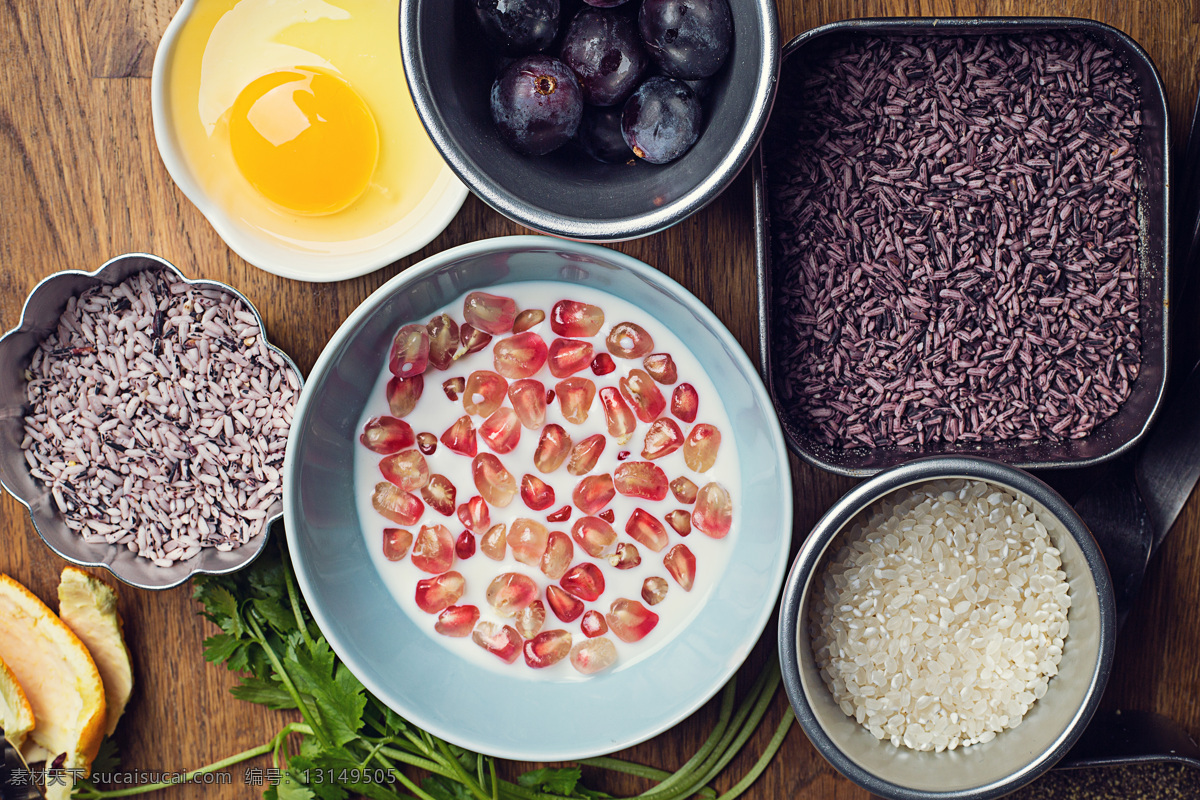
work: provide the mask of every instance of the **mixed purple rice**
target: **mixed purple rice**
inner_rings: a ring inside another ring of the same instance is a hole
[[[1139,91],[1133,75],[1120,58],[1088,38],[1069,35],[974,36],[970,37],[849,37],[808,61],[793,93],[782,92],[772,124],[773,156],[767,165],[774,241],[774,358],[779,390],[799,420],[828,445],[845,448],[936,443],[1053,440],[1085,437],[1127,399],[1140,366],[1137,142],[1142,130]]]
[[[102,285],[70,299],[56,329],[34,352],[28,374],[26,432],[22,445],[33,476],[46,484],[68,527],[90,542],[121,544],[162,567],[193,557],[205,546],[229,551],[257,535],[281,493],[280,470],[299,384],[294,370],[266,342],[255,315],[240,299],[218,289],[187,284],[166,270],[141,271],[116,286]]]

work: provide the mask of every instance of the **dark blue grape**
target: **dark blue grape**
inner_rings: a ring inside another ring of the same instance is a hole
[[[517,151],[533,155],[543,155],[556,149],[574,136],[579,126],[583,108],[582,92],[573,72],[562,61],[548,56],[532,55],[513,62],[497,78],[491,89],[491,109],[493,120],[504,139]]]
[[[584,8],[569,23],[563,42],[561,54],[563,60],[575,73],[582,88],[585,102],[602,107],[623,102],[633,92],[649,62],[634,25],[627,17],[601,10]]]
[[[551,44],[558,32],[560,16],[560,0],[472,0],[472,5],[487,40],[500,51],[509,55],[522,55],[543,50]]]
[[[577,140],[583,149],[596,160],[607,163],[623,163],[631,161],[634,157],[630,148],[623,138],[621,128],[622,108],[617,106],[599,107],[589,105],[585,107],[577,136]]]
[[[650,78],[639,87],[625,104],[622,116],[622,130],[623,138],[635,155],[651,163],[660,164],[672,161],[687,151],[698,138],[701,124],[701,105],[692,91],[682,80],[662,76]]]
[[[724,63],[729,53],[733,33],[731,12],[728,0],[644,0],[639,15],[639,30],[650,55],[666,74],[688,80],[708,77],[716,73]]]

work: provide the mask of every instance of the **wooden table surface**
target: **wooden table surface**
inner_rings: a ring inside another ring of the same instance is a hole
[[[0,330],[16,324],[24,297],[41,278],[63,268],[93,269],[110,256],[134,250],[161,254],[191,276],[221,280],[241,289],[264,314],[271,338],[307,370],[339,323],[374,289],[408,265],[446,248],[482,238],[525,232],[471,196],[447,230],[422,252],[363,278],[332,284],[308,284],[286,280],[252,268],[230,251],[171,181],[152,140],[149,81],[154,50],[177,4],[176,0],[3,0],[0,7]],[[155,593],[122,588],[120,605],[135,660],[137,688],[117,736],[125,768],[183,771],[267,741],[288,717],[229,697],[235,676],[202,660],[201,641],[210,633],[186,587]],[[1200,735],[1200,502],[1194,496],[1148,575],[1145,590],[1121,638],[1105,707],[1158,711],[1180,722],[1193,737]],[[1097,19],[1125,31],[1146,48],[1163,75],[1169,96],[1175,151],[1180,153],[1197,87],[1200,0],[1081,0],[988,2],[984,0],[779,0],[783,41],[813,26],[850,17],[898,15],[1067,15]],[[753,224],[748,170],[713,205],[666,232],[615,247],[670,274],[712,308],[754,358],[756,354]],[[864,798],[867,794],[837,774],[794,727],[778,756],[748,797]],[[51,601],[63,562],[42,545],[18,502],[0,496],[0,568]],[[675,729],[624,754],[667,769],[680,765],[703,739],[716,716],[712,703]],[[794,467],[797,540],[851,483],[797,463]],[[760,732],[720,781],[722,789],[748,768],[786,706],[781,692]],[[174,797],[234,798],[254,796],[238,768],[231,786],[174,789]],[[614,793],[636,790],[635,782],[605,784]]]

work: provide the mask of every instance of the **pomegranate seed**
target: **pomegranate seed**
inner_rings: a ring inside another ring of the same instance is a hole
[[[594,515],[606,506],[615,497],[615,490],[612,477],[606,473],[585,477],[574,490],[573,497],[574,504],[586,515]]]
[[[668,480],[664,471],[650,461],[621,463],[613,473],[615,490],[622,495],[657,501],[665,499],[668,491]]]
[[[475,496],[465,503],[458,506],[456,514],[458,518],[467,529],[474,531],[480,531],[488,527],[490,522],[490,512],[486,502],[479,496]]]
[[[606,353],[597,354],[591,363],[591,369],[595,375],[600,376],[611,373],[615,370],[616,366],[611,356]]]
[[[435,631],[443,635],[454,637],[465,637],[471,634],[472,630],[481,615],[479,609],[473,605],[463,605],[461,606],[451,606],[442,611],[435,625]]]
[[[458,349],[460,340],[458,324],[448,314],[441,314],[430,321],[426,327],[430,342],[429,347],[429,362],[440,370],[447,370],[453,361]]]
[[[436,451],[438,438],[433,433],[427,432],[422,432],[416,438],[417,448],[422,454],[427,456],[432,454]]]
[[[688,536],[691,531],[691,516],[687,511],[679,509],[670,512],[666,514],[665,518],[669,525],[681,536]]]
[[[538,591],[536,583],[529,577],[519,573],[507,572],[499,575],[490,583],[486,591],[487,602],[500,617],[509,618],[516,616],[537,599]]]
[[[507,507],[516,495],[517,487],[515,479],[493,454],[483,453],[476,456],[472,463],[472,474],[477,489],[482,497],[492,506],[499,508]]]
[[[556,386],[557,394],[563,416],[570,422],[577,424],[581,424],[586,421],[591,406],[596,394],[595,384],[589,379],[578,377],[570,377],[559,382]]]
[[[606,551],[617,541],[617,535],[612,526],[598,516],[583,516],[572,526],[572,537],[588,555],[598,558],[606,555]]]
[[[388,527],[383,530],[383,552],[388,561],[402,561],[407,554],[413,539],[412,533],[404,529]]]
[[[551,585],[546,588],[547,605],[562,622],[570,622],[582,615],[585,609],[584,603],[569,594],[558,586]]]
[[[664,558],[663,563],[668,572],[685,591],[689,591],[693,588],[696,568],[696,558],[685,544],[677,544],[670,549]]]
[[[536,669],[550,667],[566,658],[571,651],[572,637],[568,631],[562,630],[543,631],[532,639],[525,642],[523,649],[523,653],[526,664],[530,667]]]
[[[694,426],[687,436],[683,449],[685,463],[691,469],[697,472],[704,472],[711,468],[715,462],[721,441],[721,435],[719,429],[712,425],[703,423]]]
[[[624,444],[631,437],[636,425],[634,414],[616,388],[606,387],[599,391],[600,400],[604,411],[609,434],[617,440],[618,444]]]
[[[404,417],[413,410],[423,391],[424,381],[423,375],[417,375],[410,378],[393,377],[388,383],[386,389],[386,394],[391,414],[396,417]]]
[[[578,642],[570,650],[570,662],[577,671],[583,674],[593,674],[609,667],[617,660],[617,651],[615,645],[607,638],[597,638]]]
[[[549,534],[547,545],[542,557],[540,567],[542,571],[548,578],[555,580],[562,578],[567,571],[574,556],[574,547],[570,538],[564,532],[554,531]]]
[[[572,446],[571,438],[561,426],[551,423],[543,428],[534,456],[535,467],[541,472],[545,474],[553,472],[559,468],[571,452]]]
[[[432,475],[427,485],[421,489],[421,494],[425,501],[437,512],[448,517],[454,515],[456,495],[456,489],[450,480],[441,474]]]
[[[643,361],[643,365],[647,373],[657,382],[664,385],[672,385],[678,380],[677,368],[671,356],[666,353],[648,354]]]
[[[603,594],[605,587],[605,582],[602,572],[596,565],[586,561],[573,567],[562,577],[560,584],[566,591],[582,600],[590,602],[596,600]]]
[[[453,565],[455,557],[454,546],[454,539],[449,529],[441,525],[421,526],[413,546],[411,559],[414,566],[423,571],[435,574],[446,572]]]
[[[680,448],[684,442],[684,436],[681,429],[675,421],[666,417],[661,417],[652,423],[647,431],[642,452],[642,457],[651,460],[667,456]]]
[[[485,621],[478,624],[472,634],[472,638],[474,642],[507,663],[512,664],[520,653],[521,641],[518,632],[510,626],[499,626],[494,623]]]
[[[548,363],[552,375],[557,378],[564,378],[587,367],[593,359],[593,348],[590,342],[569,339],[557,338],[549,345]]]
[[[512,328],[517,314],[517,303],[511,298],[476,291],[470,293],[464,298],[463,313],[465,321],[478,329],[491,334],[501,334],[509,332]]]
[[[507,538],[514,557],[517,561],[532,566],[540,566],[542,557],[546,550],[549,537],[549,533],[546,527],[537,521],[525,518],[518,518],[513,521]]]
[[[613,326],[606,338],[606,344],[609,351],[615,357],[628,359],[641,358],[650,353],[654,347],[653,339],[645,329],[635,323],[629,322],[622,322]]]
[[[696,502],[698,491],[697,485],[689,479],[683,476],[681,476],[671,481],[670,488],[675,498],[681,503],[690,505]]]
[[[561,300],[552,307],[551,316],[551,329],[556,335],[568,337],[591,337],[599,332],[604,322],[604,311],[597,306],[569,300]]]
[[[662,414],[666,407],[666,402],[657,386],[646,372],[640,369],[633,369],[628,376],[620,379],[619,383],[621,395],[627,400],[641,421],[649,423],[654,421]]]
[[[501,407],[507,391],[508,383],[504,378],[494,372],[483,370],[472,372],[468,377],[463,397],[464,410],[470,415],[485,417],[489,416]]]
[[[503,522],[492,526],[482,538],[480,544],[481,551],[491,559],[499,561],[504,559],[507,545],[506,527]]]
[[[442,385],[443,391],[447,398],[453,402],[457,401],[463,393],[465,389],[465,378],[461,376],[445,380]]]
[[[383,415],[372,418],[366,424],[360,437],[360,442],[371,451],[381,454],[388,455],[412,447],[415,442],[415,438],[411,427],[408,423],[390,416]]]
[[[645,579],[641,591],[641,596],[647,605],[653,606],[658,604],[666,597],[669,586],[664,578],[653,576]]]
[[[452,451],[468,457],[474,457],[477,452],[477,446],[476,433],[470,416],[464,415],[442,434],[441,441]]]
[[[520,312],[516,318],[512,329],[514,333],[522,333],[538,325],[545,320],[546,316],[545,312],[537,309],[527,309]]]
[[[730,532],[732,519],[732,502],[729,492],[718,483],[713,482],[706,485],[699,490],[698,498],[692,514],[692,522],[695,527],[709,536],[718,539],[723,538]]]
[[[638,641],[646,636],[657,624],[659,619],[658,615],[643,606],[639,601],[620,598],[613,602],[606,619],[610,629],[621,640],[630,643]]]
[[[542,629],[546,616],[545,607],[541,600],[535,599],[517,614],[514,625],[523,638],[530,639],[536,636]]]
[[[586,475],[594,469],[606,445],[606,439],[603,434],[594,434],[579,442],[573,449],[566,469],[570,474],[578,476]]]
[[[372,504],[376,511],[389,520],[400,525],[413,525],[418,521],[424,510],[424,504],[415,496],[387,482],[379,482],[375,487],[372,498]]]
[[[523,379],[516,381],[509,386],[508,393],[513,408],[523,426],[532,430],[540,430],[545,422],[547,403],[543,384],[539,381],[531,379]]]
[[[545,401],[547,405],[553,402],[556,396],[553,389],[547,389],[545,396]]]
[[[624,461],[632,455],[631,451],[619,451],[617,455],[618,461]]]
[[[553,488],[532,474],[525,474],[522,479],[520,491],[522,499],[531,510],[543,510],[549,507],[554,503],[555,495]]]
[[[602,511],[596,516],[611,524],[615,522],[615,512],[611,509],[606,509]]]
[[[566,505],[547,516],[547,521],[554,522],[562,522],[567,520],[571,517],[572,509],[570,505]]]
[[[640,553],[634,544],[622,542],[618,544],[616,549],[613,554],[609,556],[609,563],[616,568],[623,570],[630,569],[638,566],[641,562]]]
[[[698,395],[694,387],[688,383],[682,383],[676,387],[672,394],[671,403],[671,413],[682,422],[691,423],[696,419],[698,407]]]
[[[458,571],[448,571],[434,577],[417,581],[415,597],[418,607],[425,612],[436,614],[456,603],[461,597],[465,589],[465,579]]]
[[[460,349],[455,355],[456,359],[478,352],[489,345],[493,336],[469,324],[464,324],[459,328],[460,340]]]
[[[595,610],[589,610],[584,615],[580,624],[581,630],[586,637],[592,638],[604,635],[608,630],[608,626],[602,614]]]
[[[394,338],[390,353],[389,369],[395,377],[408,378],[425,373],[429,360],[430,337],[424,325],[410,324],[402,327]]]
[[[510,379],[518,379],[529,378],[538,372],[547,361],[547,346],[540,336],[532,332],[525,332],[500,340],[493,349],[494,365],[497,372]]]
[[[663,524],[643,509],[637,507],[627,522],[625,530],[632,538],[656,552],[663,550],[668,542],[668,535]]]
[[[462,531],[455,542],[455,552],[457,557],[462,560],[466,560],[470,558],[475,554],[476,548],[476,543],[475,536],[469,531]]]
[[[521,427],[516,412],[506,407],[500,407],[479,426],[479,435],[487,446],[498,454],[506,454],[515,449],[520,439]]]
[[[379,465],[381,473],[385,479],[408,492],[418,491],[428,484],[430,479],[430,470],[424,456],[413,449],[382,458]]]

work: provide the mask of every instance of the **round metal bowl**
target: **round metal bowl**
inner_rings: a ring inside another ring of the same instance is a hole
[[[1098,705],[1110,672],[1116,636],[1115,604],[1109,573],[1097,544],[1079,516],[1053,489],[1029,474],[993,461],[966,457],[937,457],[913,461],[886,471],[861,484],[838,501],[815,526],[793,564],[784,590],[779,627],[779,648],[785,687],[798,719],[812,743],[840,772],[876,795],[893,800],[985,800],[1000,797],[1035,779],[1065,755],[1086,727]],[[904,487],[951,477],[982,480],[1021,495],[1047,527],[1060,554],[1071,590],[1069,629],[1058,674],[1051,679],[1045,696],[1034,704],[1016,729],[1003,731],[989,742],[941,752],[917,752],[879,740],[837,706],[816,665],[807,622],[814,581],[827,554],[834,554],[839,535],[874,502]]]
[[[489,96],[496,69],[495,57],[478,32],[469,3],[453,2],[453,10],[442,0],[401,0],[400,33],[405,72],[416,108],[434,143],[454,172],[489,205],[517,222],[543,232],[577,240],[616,241],[645,236],[675,224],[705,206],[733,180],[750,157],[765,126],[774,98],[780,51],[776,9],[772,0],[732,0],[734,40],[727,62],[714,79],[710,96],[705,101],[705,124],[699,139],[685,155],[668,165],[599,163],[571,143],[542,158],[518,154],[501,139],[490,116]]]

